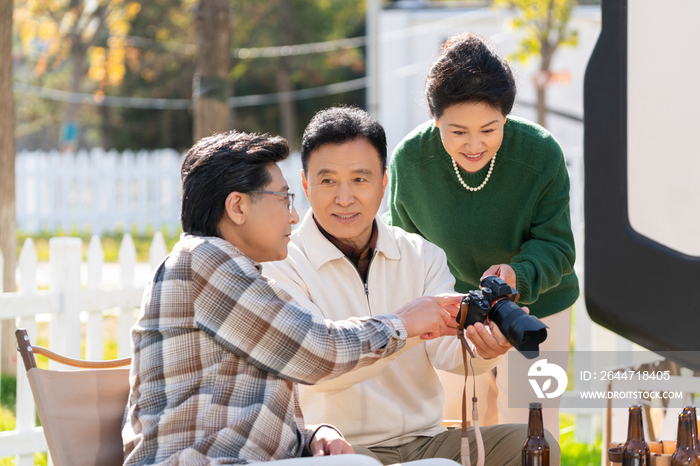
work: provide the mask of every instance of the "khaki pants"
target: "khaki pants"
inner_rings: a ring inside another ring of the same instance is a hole
[[[403,445],[392,447],[364,447],[352,445],[356,453],[371,456],[379,460],[385,465],[421,460],[428,458],[446,458],[461,463],[460,447],[461,429],[451,429],[434,437],[422,437]],[[481,428],[485,451],[485,466],[516,466],[521,465],[521,448],[527,436],[527,425],[500,425]],[[559,445],[547,431],[546,436],[550,446],[550,466],[556,466],[560,465],[560,452]],[[471,463],[475,466],[477,458],[477,449],[473,428],[469,428],[470,451]]]
[[[288,466],[382,466],[380,462],[376,459],[366,455],[350,454],[338,455],[318,457],[307,457],[278,460],[271,463],[265,461],[266,466],[270,464]],[[411,466],[460,466],[453,461],[445,459],[427,459],[411,463]],[[261,465],[264,463],[252,463]]]

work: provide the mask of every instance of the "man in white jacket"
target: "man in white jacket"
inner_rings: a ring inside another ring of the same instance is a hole
[[[265,275],[274,280],[305,308],[327,319],[334,320],[392,312],[415,298],[453,291],[455,281],[449,270],[444,251],[421,237],[384,224],[377,215],[387,183],[386,166],[386,138],[382,126],[364,111],[353,108],[332,108],[317,113],[306,128],[302,144],[302,185],[312,208],[292,236],[287,260],[263,264]],[[450,458],[460,462],[460,429],[447,430],[442,424],[445,395],[435,368],[464,375],[460,343],[456,337],[444,337],[428,342],[413,337],[400,353],[370,366],[353,371],[328,382],[300,388],[301,407],[308,422],[327,422],[339,427],[356,452],[374,456],[385,464],[435,457]],[[527,435],[524,424],[482,427],[487,466],[520,465],[522,445]],[[467,335],[478,355],[471,361],[476,374],[492,369],[511,345],[495,326],[491,330],[479,323],[468,328]],[[559,464],[559,446],[549,436],[553,465]],[[476,443],[470,427],[470,449],[473,465],[476,460]]]

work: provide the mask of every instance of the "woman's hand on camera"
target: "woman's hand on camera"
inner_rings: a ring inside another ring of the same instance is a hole
[[[481,280],[486,277],[494,275],[500,278],[506,282],[510,286],[517,289],[516,284],[516,275],[514,271],[510,265],[506,264],[496,264],[488,268],[482,275]]]

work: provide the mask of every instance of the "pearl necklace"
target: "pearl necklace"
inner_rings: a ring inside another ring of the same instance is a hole
[[[460,182],[464,188],[468,190],[473,192],[481,190],[485,186],[489,179],[491,175],[494,165],[496,158],[496,152],[491,160],[488,172],[483,182],[478,187],[474,188],[467,185],[460,175],[459,168],[454,158],[451,157],[455,172]]]

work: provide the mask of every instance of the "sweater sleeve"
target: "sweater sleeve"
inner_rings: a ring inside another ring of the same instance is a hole
[[[399,190],[400,184],[400,180],[398,174],[401,155],[406,149],[402,146],[397,148],[392,157],[389,168],[389,192],[388,205],[389,209],[382,218],[384,222],[390,225],[399,227],[410,233],[418,233],[418,230],[411,220],[403,204],[404,200]]]
[[[541,294],[559,285],[565,275],[572,273],[575,259],[575,249],[573,233],[571,228],[569,200],[570,184],[565,161],[562,155],[555,174],[544,189],[533,212],[529,238],[522,245],[519,253],[513,257],[510,265],[516,273],[517,287],[520,296],[518,303],[524,305],[534,303]]]

